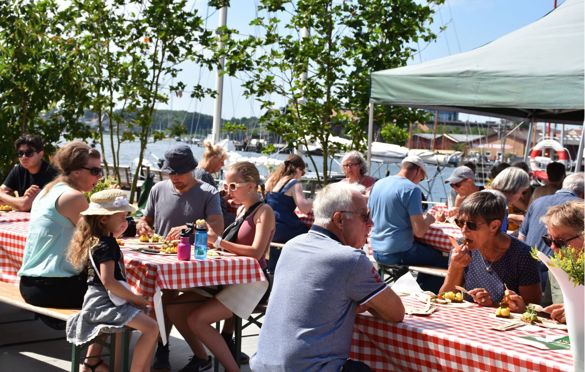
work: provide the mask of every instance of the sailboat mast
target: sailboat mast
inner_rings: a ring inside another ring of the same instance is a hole
[[[217,68],[216,89],[217,95],[215,101],[215,106],[213,119],[212,134],[212,139],[213,143],[218,143],[220,139],[221,118],[222,112],[223,88],[223,76],[222,72],[224,68],[225,64],[225,58],[221,57]],[[225,6],[219,10],[219,19],[218,28],[222,28],[226,25],[227,17],[227,7]],[[218,44],[220,50],[223,46],[223,43],[220,38],[219,45]]]

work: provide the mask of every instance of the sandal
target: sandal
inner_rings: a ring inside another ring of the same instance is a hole
[[[96,369],[103,364],[104,364],[103,360],[100,359],[97,363],[93,364],[88,364],[90,363],[84,362],[82,363],[84,367],[88,368],[92,371],[90,372],[96,372]]]

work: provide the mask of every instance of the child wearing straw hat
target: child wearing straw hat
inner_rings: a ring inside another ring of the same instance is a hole
[[[122,253],[116,239],[127,227],[126,214],[136,210],[129,203],[124,191],[112,189],[95,193],[91,197],[88,209],[81,213],[82,217],[78,223],[68,253],[68,260],[77,268],[88,266],[88,289],[85,295],[81,312],[68,320],[66,331],[68,341],[79,345],[94,339],[103,330],[121,329],[126,326],[139,330],[142,334],[136,343],[132,361],[131,371],[148,371],[158,336],[158,328],[155,321],[139,309],[146,306],[148,302],[144,297],[135,294],[129,290],[125,279]],[[92,363],[92,355],[87,355],[81,370],[97,371],[102,363],[101,359]]]

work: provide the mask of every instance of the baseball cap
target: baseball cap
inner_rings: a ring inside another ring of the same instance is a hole
[[[405,162],[411,163],[417,165],[424,173],[426,178],[427,173],[424,162],[423,161],[419,156],[415,155],[411,155],[404,158],[401,163],[403,166]]]
[[[162,169],[161,170],[168,173],[183,174],[191,171],[195,169],[198,164],[194,157],[190,147],[184,144],[182,144],[177,146],[166,151],[164,156],[165,158]]]
[[[470,179],[474,180],[475,176],[474,172],[469,167],[465,166],[460,166],[456,168],[455,168],[451,175],[446,179],[445,183],[453,184],[458,183],[466,179]]]

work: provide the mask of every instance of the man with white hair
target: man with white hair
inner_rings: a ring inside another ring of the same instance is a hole
[[[551,248],[542,241],[542,236],[547,233],[546,227],[540,218],[544,216],[550,207],[562,204],[569,201],[583,199],[584,193],[584,173],[580,173],[574,173],[566,177],[563,181],[562,188],[553,194],[542,196],[535,200],[529,207],[519,232],[519,239],[525,242],[530,246],[535,246],[544,253],[550,256],[552,252]]]
[[[297,236],[286,243],[276,267],[273,286],[264,323],[261,330],[256,354],[252,357],[250,366],[253,371],[371,371],[364,363],[348,360],[356,312],[368,310],[375,316],[389,321],[400,322],[404,316],[404,307],[400,299],[381,279],[362,249],[365,243],[371,224],[362,186],[343,183],[329,184],[319,192],[313,204],[315,221],[309,233]]]
[[[566,177],[563,181],[562,188],[553,194],[540,197],[530,204],[520,229],[518,238],[527,244],[532,247],[536,246],[538,250],[549,256],[553,253],[552,249],[543,241],[542,237],[547,234],[547,229],[541,219],[551,207],[563,204],[570,201],[584,199],[584,173],[574,173]],[[542,301],[542,305],[549,305],[552,301],[550,294],[550,284],[548,284],[548,269],[541,263],[541,281],[545,290],[545,295]]]
[[[374,225],[371,236],[371,243],[376,261],[386,265],[414,265],[447,268],[448,260],[441,252],[415,240],[415,237],[423,237],[429,227],[435,220],[431,214],[423,214],[422,205],[422,192],[417,186],[426,176],[425,166],[421,158],[417,156],[409,156],[403,159],[399,173],[393,176],[389,176],[375,183],[370,195],[368,203]],[[437,292],[442,284],[443,278],[419,273],[417,279],[422,289]]]

